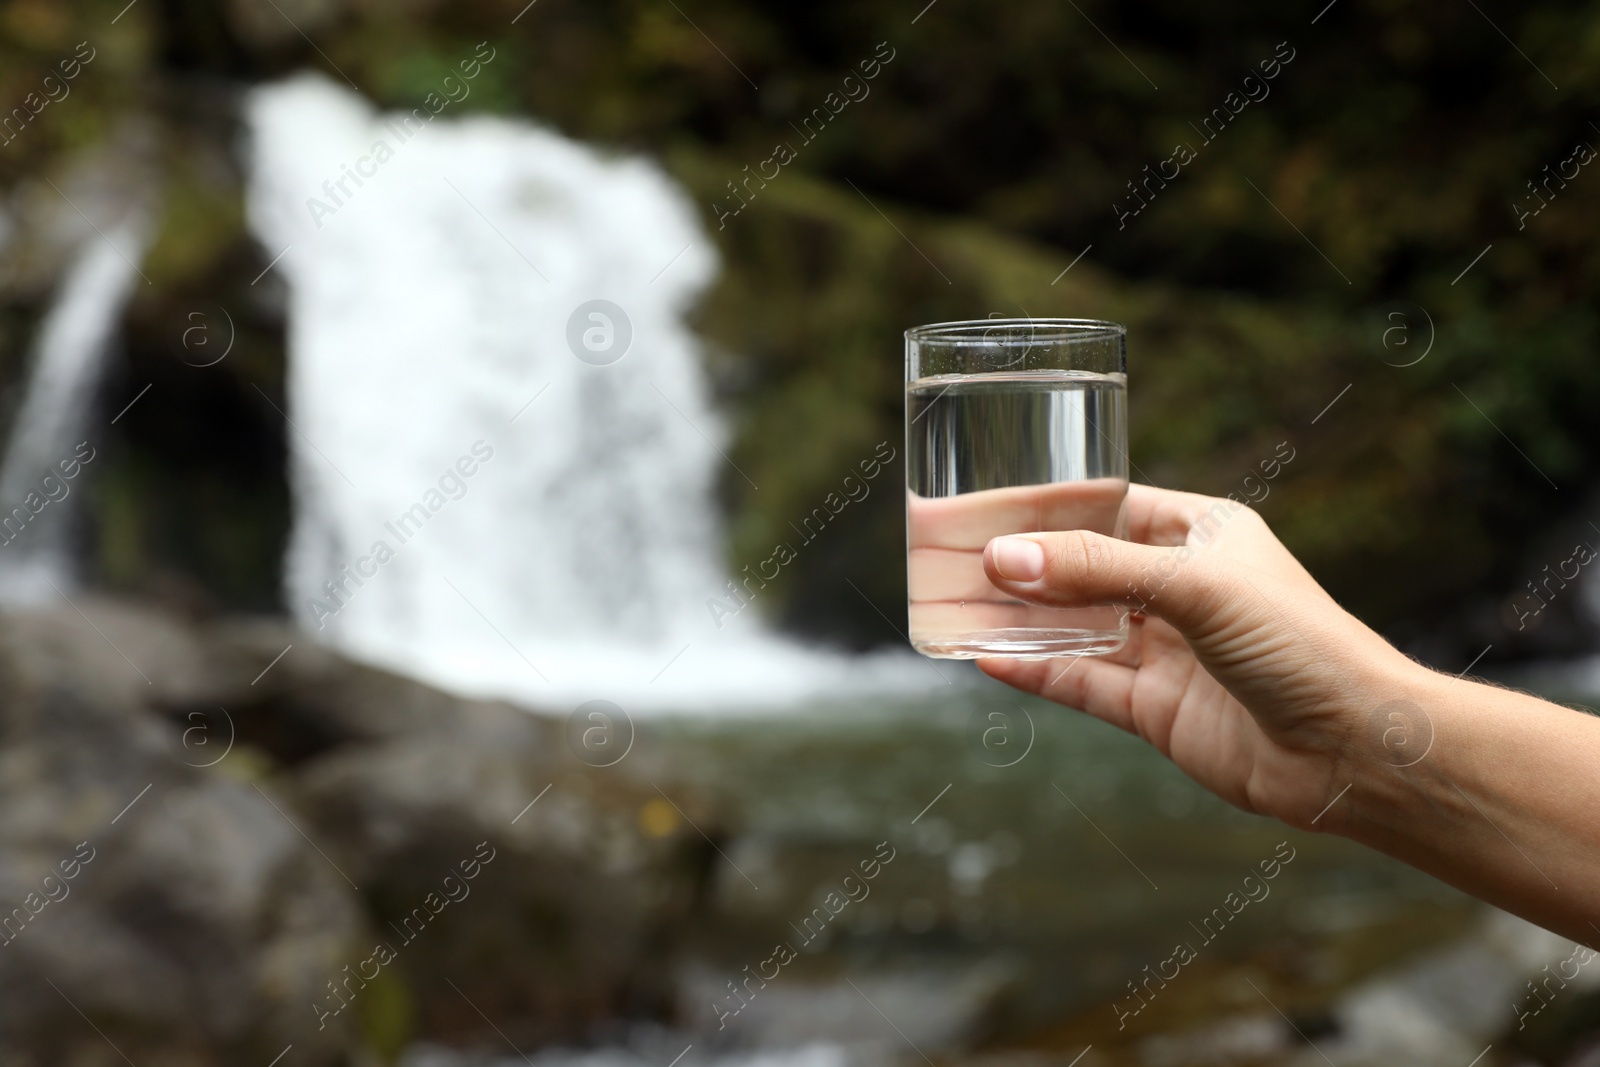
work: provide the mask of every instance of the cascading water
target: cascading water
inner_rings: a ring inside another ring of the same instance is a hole
[[[657,167],[636,159],[613,159],[529,123],[490,118],[432,119],[427,110],[387,116],[323,77],[307,75],[255,91],[247,108],[253,147],[249,201],[251,225],[289,286],[289,397],[295,518],[286,570],[287,597],[300,620],[345,651],[457,690],[545,705],[605,697],[638,708],[774,705],[845,689],[903,687],[920,676],[908,655],[862,660],[816,653],[761,632],[754,609],[715,619],[707,601],[726,596],[712,492],[726,433],[709,404],[696,341],[682,317],[716,271],[715,255],[687,199]]]
[[[89,441],[87,454],[77,447],[86,440],[88,415],[102,376],[103,360],[136,279],[146,240],[146,226],[136,212],[101,233],[87,234],[42,324],[36,344],[28,386],[0,466],[0,519],[9,518],[0,547],[0,602],[28,604],[50,599],[73,586],[74,576],[67,539],[72,482],[62,471],[82,469],[78,461],[93,453],[95,442]]]

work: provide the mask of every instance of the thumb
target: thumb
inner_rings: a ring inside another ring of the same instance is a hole
[[[984,551],[984,568],[992,585],[1025,601],[1066,608],[1106,604],[1123,604],[1163,619],[1188,636],[1198,632],[1215,614],[1223,581],[1214,567],[1191,546],[1161,547],[1140,544],[1083,530],[1002,536],[989,541]]]

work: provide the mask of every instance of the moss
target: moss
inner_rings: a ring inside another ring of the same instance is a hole
[[[368,1048],[386,1064],[396,1064],[417,1028],[415,999],[404,978],[395,966],[380,968],[377,978],[367,982],[356,1004],[360,1031]]]
[[[163,288],[190,286],[237,245],[244,232],[244,208],[241,192],[237,185],[195,179],[193,173],[180,170],[173,174],[165,188],[156,240],[152,244],[142,268],[153,284]]]

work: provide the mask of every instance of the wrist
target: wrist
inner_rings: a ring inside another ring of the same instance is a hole
[[[1363,731],[1358,717],[1331,791],[1347,790],[1313,828],[1345,836],[1417,867],[1495,905],[1573,937],[1593,937],[1592,917],[1600,907],[1600,881],[1591,858],[1600,853],[1600,785],[1592,771],[1600,762],[1600,720],[1525,694],[1419,669],[1396,678],[1393,697],[1376,706]]]
[[[1334,834],[1381,847],[1381,840],[1414,823],[1416,807],[1432,807],[1429,795],[1442,782],[1438,773],[1441,736],[1462,741],[1459,717],[1454,713],[1449,690],[1454,685],[1467,685],[1397,654],[1381,659],[1369,678],[1349,695],[1330,775],[1326,809],[1315,815],[1307,829]]]

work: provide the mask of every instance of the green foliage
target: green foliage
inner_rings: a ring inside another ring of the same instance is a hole
[[[1600,31],[1585,4],[1427,6],[1415,0],[1347,0],[1292,9],[1272,5],[941,0],[917,14],[918,4],[650,0],[285,3],[299,30],[253,5],[138,4],[112,27],[113,4],[14,0],[0,6],[0,92],[19,99],[65,47],[89,35],[104,50],[68,100],[47,110],[16,145],[0,149],[0,181],[48,169],[137,110],[168,119],[172,158],[189,158],[193,135],[219,145],[232,135],[193,120],[193,86],[314,66],[350,80],[385,106],[413,105],[482,40],[498,51],[460,109],[526,114],[588,141],[660,157],[694,195],[726,265],[699,313],[736,436],[730,455],[759,491],[730,468],[723,479],[734,568],[758,561],[880,441],[900,442],[900,332],[913,323],[999,314],[1099,316],[1129,323],[1134,465],[1150,481],[1207,492],[1230,493],[1285,439],[1297,454],[1260,508],[1335,591],[1379,624],[1452,619],[1461,604],[1521,587],[1524,547],[1576,513],[1600,435],[1588,408],[1600,379],[1592,295],[1600,281],[1600,167],[1540,189],[1549,206],[1518,223],[1532,190],[1581,140],[1600,146]],[[894,636],[848,583],[896,618],[902,593],[899,500],[892,472],[785,570],[763,604],[795,625],[865,643]],[[247,280],[236,186],[209,184],[177,166],[155,268],[161,289],[194,297]],[[813,140],[796,129],[880,48],[894,56]],[[1426,360],[1400,368],[1425,343],[1421,321],[1409,322],[1414,348],[1385,348],[1392,300],[1424,309],[1437,336]],[[732,192],[781,142],[797,155],[731,218]],[[1195,154],[1174,177],[1152,177],[1181,144]],[[278,342],[266,326],[250,336],[258,355]],[[1291,54],[1266,81],[1262,62]]]
[[[1170,487],[1256,498],[1258,465],[1287,440],[1297,456],[1259,505],[1292,545],[1356,610],[1387,624],[1496,580],[1509,559],[1502,546],[1531,515],[1551,513],[1550,487],[1516,448],[1557,481],[1582,475],[1588,446],[1582,413],[1566,406],[1600,386],[1592,313],[1581,307],[1517,323],[1462,307],[1459,323],[1445,318],[1427,359],[1403,368],[1427,344],[1425,319],[1413,314],[1408,351],[1381,306],[1350,316],[1324,304],[1201,291],[1160,281],[1131,285],[1084,260],[1062,278],[1073,257],[969,223],[954,223],[885,206],[893,224],[857,194],[796,174],[773,181],[720,234],[726,274],[703,308],[703,328],[715,341],[739,429],[733,460],[761,489],[730,471],[724,479],[732,505],[734,566],[757,562],[881,440],[901,441],[900,330],[905,324],[990,315],[1068,315],[1114,319],[1130,325],[1131,458],[1139,478]],[[818,611],[819,583],[844,592],[826,603],[830,630],[865,640],[883,627],[842,580],[848,578],[892,615],[903,595],[898,490],[882,480],[867,519],[850,516],[854,532],[818,538],[776,582],[776,600],[798,596],[808,612]],[[673,170],[693,191],[709,197],[737,166],[679,152]],[[1514,448],[1496,427],[1518,429]]]

